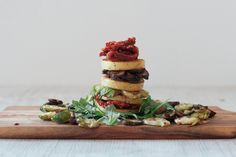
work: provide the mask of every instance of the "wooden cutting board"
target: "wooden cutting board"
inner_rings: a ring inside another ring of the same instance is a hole
[[[181,125],[174,125],[166,127],[159,127],[143,125],[141,126],[126,126],[122,125],[114,126],[102,126],[98,128],[94,129],[89,129],[81,128],[75,125],[70,125],[58,124],[51,122],[42,121],[37,117],[40,113],[39,106],[9,106],[2,112],[0,112],[0,138],[23,139],[207,139],[230,138],[236,138],[236,112],[232,112],[226,111],[214,106],[209,107],[217,113],[215,117],[209,120],[205,123],[194,127]]]

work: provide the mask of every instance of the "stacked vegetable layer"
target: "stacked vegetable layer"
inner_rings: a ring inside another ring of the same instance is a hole
[[[100,52],[100,56],[105,56],[106,58],[102,60],[102,66],[103,72],[102,70],[103,75],[101,79],[101,87],[99,88],[105,87],[112,88],[114,92],[113,95],[96,95],[96,101],[100,107],[104,107],[103,108],[112,104],[117,108],[123,111],[138,110],[142,102],[142,99],[149,95],[147,91],[143,90],[144,79],[148,79],[149,75],[148,71],[145,69],[145,65],[144,60],[138,58],[139,51],[135,44],[135,38],[128,38],[128,40],[116,42],[115,41],[107,42],[105,48],[102,49],[102,52]]]

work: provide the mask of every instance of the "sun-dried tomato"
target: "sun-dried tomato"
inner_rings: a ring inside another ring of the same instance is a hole
[[[116,41],[107,42],[105,48],[102,49],[102,52],[99,53],[99,56],[106,56],[106,59],[112,61],[129,61],[136,60],[138,58],[139,52],[138,47],[135,46],[136,39],[133,36],[132,38],[128,38],[128,40],[116,42]]]
[[[123,108],[128,108],[130,105],[126,103],[119,101],[109,100],[111,101],[108,101],[106,102],[107,106],[112,104],[118,108],[122,109]]]
[[[129,108],[130,104],[128,104],[124,102],[112,100],[105,101],[101,100],[100,101],[98,96],[96,96],[96,100],[99,105],[100,106],[104,108],[110,105],[114,105],[116,107],[120,109],[125,108]]]

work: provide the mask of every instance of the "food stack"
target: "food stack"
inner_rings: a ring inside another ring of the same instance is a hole
[[[163,102],[151,99],[148,92],[143,89],[144,84],[144,80],[149,78],[149,74],[145,67],[144,59],[138,59],[139,53],[139,49],[135,45],[135,38],[129,38],[124,41],[115,41],[107,42],[105,48],[103,48],[99,55],[101,57],[105,57],[102,61],[102,71],[101,84],[93,86],[90,94],[84,98],[80,98],[78,101],[73,100],[71,105],[67,106],[60,100],[51,99],[40,108],[43,113],[40,116],[41,119],[54,121],[58,123],[65,123],[69,122],[72,124],[78,124],[80,127],[93,128],[100,126],[100,124],[113,125],[121,124],[130,125],[141,125],[143,124],[148,125],[161,126],[161,127],[170,125],[170,123],[196,125],[209,118],[213,117],[216,113],[208,108],[207,106],[197,105],[188,103],[172,102]]]
[[[134,37],[132,38],[128,38],[128,40],[115,42],[117,41],[107,42],[105,48],[103,48],[99,55],[101,57],[106,57],[102,61],[102,69],[103,69],[102,73],[100,89],[105,88],[112,89],[112,94],[102,94],[102,96],[97,95],[96,100],[99,106],[103,108],[112,104],[118,109],[122,111],[128,111],[132,110],[133,111],[138,110],[141,104],[143,98],[149,95],[147,91],[143,90],[144,83],[144,79],[148,79],[149,75],[148,71],[145,68],[145,63],[143,59],[138,59],[139,53],[139,49],[135,45],[136,41]]]

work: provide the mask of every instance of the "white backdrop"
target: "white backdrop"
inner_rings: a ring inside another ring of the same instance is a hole
[[[84,1],[74,0],[40,0],[36,1],[32,0],[0,0],[0,85],[4,86],[13,85],[89,85],[99,82],[99,77],[101,72],[100,61],[98,54],[106,41],[113,40],[121,40],[134,35],[137,39],[137,45],[140,49],[140,58],[145,58],[148,71],[150,72],[150,80],[146,82],[146,85],[161,86],[232,86],[236,84],[236,1],[220,0],[199,0],[195,1],[187,0],[162,1],[156,0],[151,1],[145,0],[121,0],[117,1],[107,0],[88,0]]]

